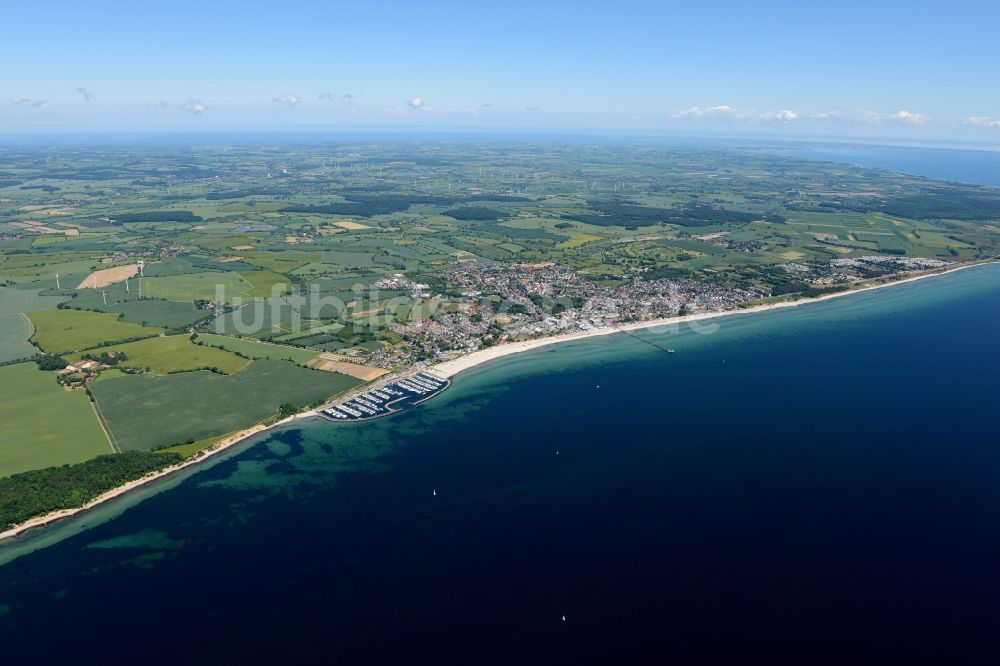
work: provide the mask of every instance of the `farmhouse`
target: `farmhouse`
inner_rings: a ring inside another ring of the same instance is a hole
[[[97,361],[85,359],[66,366],[59,374],[67,374],[87,371],[97,367],[99,365]]]

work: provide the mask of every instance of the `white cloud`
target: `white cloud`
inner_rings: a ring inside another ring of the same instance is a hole
[[[757,111],[750,109],[735,107],[728,105],[716,105],[707,107],[700,107],[696,106],[676,112],[673,117],[684,119],[720,119],[757,120],[765,122],[774,122],[784,124],[792,123],[800,119],[800,115],[794,111],[786,109],[771,111]]]
[[[760,119],[765,121],[786,124],[793,122],[799,119],[799,115],[795,112],[790,110],[781,110],[779,111],[767,111],[760,114]]]
[[[297,96],[291,93],[287,93],[282,95],[277,96],[272,99],[273,103],[281,104],[289,106],[294,106],[300,103],[301,99]]]
[[[10,104],[30,106],[37,110],[43,110],[48,107],[48,100],[41,100],[25,98],[13,98],[8,100]]]
[[[331,102],[341,101],[352,107],[355,96],[349,93],[338,94],[327,91],[328,92],[323,92],[318,95],[318,99]]]
[[[884,123],[886,118],[885,114],[876,111],[864,110],[858,110],[860,111],[849,112],[844,116],[850,120],[864,124],[875,125],[879,125]]]
[[[449,109],[445,107],[433,107],[428,105],[421,96],[416,96],[400,105],[395,105],[390,112],[394,115],[405,115],[414,111],[431,113],[432,112],[440,114],[449,112]]]
[[[922,114],[904,110],[900,110],[889,115],[890,119],[901,123],[920,126],[919,125],[927,124],[928,118]]]
[[[674,116],[685,119],[690,118],[696,119],[725,117],[743,119],[752,118],[753,112],[749,110],[736,108],[728,105],[718,105],[703,108],[697,106],[679,111]]]
[[[868,110],[832,110],[808,114],[801,117],[812,120],[835,121],[876,126],[891,123],[915,126],[922,126],[930,122],[929,118],[922,114],[905,110],[890,113]]]
[[[1000,129],[1000,119],[995,119],[985,116],[974,116],[968,118],[965,122],[966,125],[977,127],[985,127],[989,128]]]
[[[816,113],[809,116],[811,119],[842,121],[856,123],[873,125],[882,124],[885,120],[885,114],[873,111],[863,110],[844,111],[840,110],[833,110]]]
[[[198,99],[191,98],[186,101],[179,107],[181,110],[192,114],[199,115],[206,111],[208,107],[204,102]]]
[[[75,91],[80,94],[84,99],[84,101],[89,102],[93,99],[93,95],[86,87],[82,86],[78,86]]]
[[[900,110],[892,113],[864,110],[833,110],[807,113],[788,109],[758,111],[725,105],[706,107],[692,107],[674,113],[673,117],[683,119],[719,119],[723,118],[786,124],[796,123],[800,121],[836,121],[872,125],[882,125],[888,123],[894,123],[921,127],[930,121],[927,117],[919,113],[906,110]]]

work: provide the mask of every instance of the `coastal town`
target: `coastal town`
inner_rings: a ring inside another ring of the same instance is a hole
[[[429,303],[436,309],[420,321],[390,326],[406,342],[394,348],[362,352],[361,359],[371,366],[389,368],[420,360],[430,363],[451,360],[461,355],[497,345],[572,332],[587,331],[701,313],[712,313],[745,308],[774,296],[761,288],[726,288],[710,281],[691,279],[642,279],[641,275],[623,285],[603,286],[570,268],[552,263],[504,265],[498,262],[476,262],[458,266],[435,275],[450,292],[430,294],[428,285],[414,282],[401,274],[383,280],[375,286],[407,292],[413,303]],[[872,255],[834,260],[827,264],[804,265],[792,263],[781,265],[785,271],[816,287],[840,285],[845,289],[861,281],[892,276],[900,278],[915,272],[946,268],[950,262],[929,258]]]

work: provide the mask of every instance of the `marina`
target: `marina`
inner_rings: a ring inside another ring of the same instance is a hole
[[[413,374],[325,407],[318,412],[322,417],[335,422],[362,421],[389,415],[399,411],[407,406],[419,403],[440,393],[450,385],[451,381],[425,372]]]

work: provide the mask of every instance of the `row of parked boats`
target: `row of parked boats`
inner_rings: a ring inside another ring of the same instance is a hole
[[[347,421],[368,419],[389,414],[408,404],[419,402],[439,393],[449,385],[449,381],[421,372],[393,382],[383,387],[370,390],[341,403],[321,410],[321,414],[335,421]]]

